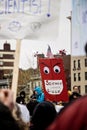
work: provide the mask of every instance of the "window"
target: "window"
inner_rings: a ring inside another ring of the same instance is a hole
[[[73,70],[77,69],[76,68],[76,61],[74,59],[73,64]]]
[[[78,86],[79,92],[80,94],[81,92],[81,86]]]
[[[87,95],[87,85],[85,85],[85,92]]]
[[[85,72],[85,80],[87,80],[87,72]]]
[[[87,67],[87,59],[85,59],[85,67]]]
[[[74,73],[74,81],[76,81],[76,73]]]
[[[78,60],[78,67],[80,70],[80,60]]]
[[[81,79],[80,73],[78,73],[78,81],[82,80]]]

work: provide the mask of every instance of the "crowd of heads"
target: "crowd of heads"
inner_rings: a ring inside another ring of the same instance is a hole
[[[54,103],[52,103],[48,101],[44,101],[39,103],[38,104],[35,108],[32,115],[31,120],[30,130],[45,130],[53,121],[57,115],[56,109],[55,108],[53,104]]]
[[[80,93],[78,86],[74,86],[73,89],[73,91],[69,93],[69,102],[64,104],[62,101],[58,102],[55,103],[55,102],[45,100],[45,96],[43,91],[41,87],[37,86],[36,86],[33,91],[33,93],[30,97],[30,98],[29,102],[26,103],[25,101],[26,93],[23,91],[22,90],[14,103],[13,97],[13,93],[12,91],[8,89],[4,89],[0,90],[0,129],[19,130],[60,130],[86,130],[87,128],[87,118],[86,120],[87,114],[86,106],[87,100],[87,96],[82,96]],[[65,105],[66,104],[68,105]]]

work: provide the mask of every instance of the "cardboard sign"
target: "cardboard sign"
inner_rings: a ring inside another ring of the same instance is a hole
[[[50,59],[46,58],[47,59],[43,58],[40,58],[39,61],[40,70],[41,74],[43,88],[44,92],[46,101],[47,100],[56,101],[56,102],[60,101],[67,102],[68,100],[68,94],[66,82],[64,70],[64,67],[63,62],[61,58],[54,58]]]

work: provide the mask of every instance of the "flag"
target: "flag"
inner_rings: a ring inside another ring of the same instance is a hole
[[[54,57],[51,50],[51,48],[48,44],[47,55],[48,58],[53,58]]]

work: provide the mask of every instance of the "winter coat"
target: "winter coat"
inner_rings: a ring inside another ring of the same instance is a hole
[[[34,91],[36,91],[37,92],[36,99],[39,103],[40,102],[44,101],[44,94],[41,88],[38,86],[39,87],[35,87]]]

